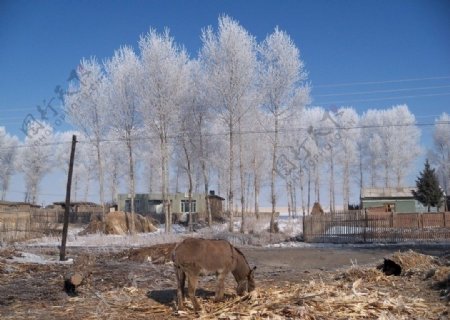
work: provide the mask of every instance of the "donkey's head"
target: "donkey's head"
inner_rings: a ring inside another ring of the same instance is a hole
[[[249,270],[247,276],[238,281],[237,289],[236,290],[237,294],[240,296],[244,295],[245,292],[251,292],[256,289],[255,288],[254,274],[254,270],[256,270],[256,265],[254,268]]]

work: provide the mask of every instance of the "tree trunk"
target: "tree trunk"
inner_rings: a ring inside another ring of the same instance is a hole
[[[303,178],[304,172],[301,166],[300,167],[300,175],[299,179],[300,189],[300,198],[302,210],[303,217],[305,214],[305,205],[304,188],[304,180]]]
[[[85,188],[83,198],[83,199],[86,203],[88,199],[89,190],[89,188],[91,177],[91,172],[89,169],[86,177],[85,186]]]
[[[360,180],[360,199],[362,196],[362,190],[364,185],[363,176],[363,166],[362,155],[362,151],[360,148],[359,155],[359,162]]]
[[[161,171],[162,185],[162,194],[163,208],[165,216],[165,233],[169,233],[171,230],[172,217],[170,211],[170,205],[168,199],[168,173],[167,175],[168,156],[167,143],[165,139],[163,133],[161,136],[161,152],[162,160],[161,165],[162,173]]]
[[[130,230],[129,230],[131,234],[135,234],[136,233],[135,226],[135,187],[134,166],[134,162],[133,158],[132,149],[131,134],[127,132],[126,144],[127,144],[129,163],[129,188],[131,195],[131,213]]]
[[[335,193],[334,174],[334,162],[333,153],[333,149],[331,146],[330,151],[330,180],[329,187],[330,207],[330,212],[334,213],[335,209],[335,199],[334,201]]]
[[[349,162],[347,161],[344,162],[343,175],[343,206],[344,210],[348,210],[349,200],[349,192],[350,194],[349,185],[349,174],[350,176],[349,169]]]
[[[308,215],[310,212],[310,208],[311,186],[311,169],[309,165],[308,167],[308,194],[307,205],[307,209]]]
[[[206,174],[206,168],[203,167],[203,163],[202,165],[202,167],[204,182],[204,190],[206,207],[207,215],[208,227],[211,227],[212,225],[212,217],[210,201],[209,196],[209,185],[208,180]]]
[[[149,165],[148,180],[149,185],[148,187],[148,191],[149,195],[152,194],[153,188],[152,189],[153,175],[153,170],[151,165]]]
[[[258,220],[259,218],[259,195],[260,191],[259,180],[259,176],[257,170],[256,160],[256,156],[255,155],[253,159],[253,163],[254,183],[254,205],[255,215]]]
[[[111,178],[111,185],[110,190],[111,202],[114,203],[117,198],[117,189],[118,181],[117,162],[114,166]]]
[[[200,159],[202,173],[204,184],[204,192],[206,204],[208,227],[212,227],[212,216],[209,198],[209,180],[206,168],[205,153],[203,141],[203,135],[201,129],[200,130],[200,134],[199,138],[200,142],[201,157],[201,161]]]
[[[275,217],[276,203],[275,184],[276,172],[276,168],[278,141],[278,109],[276,106],[274,114],[275,117],[274,122],[275,120],[274,127],[274,141],[272,155],[272,159],[271,182],[271,200],[272,208],[270,224],[270,231],[271,233],[275,232]]]
[[[179,193],[179,181],[180,173],[179,166],[177,166],[176,172],[175,187],[175,193]]]
[[[229,232],[233,232],[234,230],[233,212],[234,208],[233,206],[234,204],[233,200],[234,170],[234,158],[233,145],[234,141],[233,130],[233,124],[232,119],[229,119],[229,184],[228,188],[229,188],[228,196],[229,218],[230,218],[229,223]]]
[[[189,214],[188,227],[190,232],[193,232],[193,218],[192,216],[193,214],[191,206],[192,200],[192,193],[193,187],[192,178],[191,161],[186,144],[186,142],[184,138],[182,138],[182,143],[187,165],[187,172],[189,184],[188,195],[188,210]]]
[[[240,183],[241,195],[240,199],[241,207],[241,224],[240,233],[244,233],[246,227],[245,224],[245,182],[244,167],[242,155],[243,154],[242,147],[241,123],[240,119],[238,123],[239,131],[238,141],[239,145],[239,167]]]
[[[291,219],[292,213],[292,209],[290,193],[290,189],[288,177],[285,181],[286,193],[287,202],[288,206],[288,215],[289,219]]]
[[[99,183],[100,201],[102,208],[102,214],[101,218],[102,222],[102,231],[104,234],[105,230],[105,217],[106,213],[104,197],[104,177],[102,160],[101,153],[100,138],[97,136],[96,143],[95,147],[96,147],[97,154],[97,158],[99,173]]]
[[[316,202],[320,203],[320,174],[319,170],[320,164],[319,160],[317,158],[314,169],[315,178],[314,182],[315,192],[315,196]]]

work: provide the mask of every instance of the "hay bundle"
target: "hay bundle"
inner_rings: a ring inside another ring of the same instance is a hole
[[[131,213],[119,212],[109,212],[105,217],[105,234],[124,235],[129,233],[131,224]],[[152,232],[157,231],[157,229],[148,218],[144,217],[139,214],[134,214],[135,228],[136,233]],[[102,232],[103,228],[103,224],[99,217],[91,221],[91,222],[86,229],[81,232],[80,235]]]
[[[319,202],[315,202],[313,205],[311,212],[311,215],[323,215],[324,213],[324,211],[321,206]]]

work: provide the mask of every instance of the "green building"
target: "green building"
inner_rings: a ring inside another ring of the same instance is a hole
[[[361,209],[369,209],[376,212],[389,212],[404,213],[423,212],[427,209],[413,197],[412,190],[415,190],[415,187],[402,187],[398,188],[363,188],[361,196]],[[437,211],[435,207],[433,211]]]

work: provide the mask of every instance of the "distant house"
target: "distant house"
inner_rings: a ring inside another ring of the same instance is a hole
[[[401,187],[399,188],[363,188],[361,196],[361,208],[370,210],[372,212],[389,212],[404,213],[423,212],[427,210],[421,203],[414,199],[411,191],[417,189],[414,187]],[[437,211],[436,208],[432,208],[432,211]]]
[[[78,212],[89,212],[87,211],[96,212],[102,212],[102,206],[98,204],[91,202],[80,201],[76,202],[71,201],[70,204],[71,211]],[[65,208],[65,204],[64,200],[59,202],[53,202],[53,204],[48,207],[55,208],[59,208],[63,209]]]
[[[102,215],[103,209],[101,205],[92,202],[78,201],[70,201],[69,220],[70,223],[89,223],[93,216]],[[51,209],[58,210],[58,212],[63,212],[65,209],[65,204],[64,200],[59,202],[53,202],[53,204],[46,207],[46,209]],[[59,221],[62,223],[63,215],[59,215]]]
[[[149,215],[160,220],[164,217],[163,207],[162,194],[151,193],[153,194],[136,194],[134,201],[135,212],[144,215]],[[171,212],[179,219],[177,220],[185,221],[189,212],[189,204],[188,193],[176,193],[174,194],[169,194],[168,197],[170,204]],[[205,195],[194,193],[191,199],[191,212],[195,213],[200,219],[205,220],[206,218],[206,202]],[[211,193],[207,196],[210,204],[211,211],[213,216],[222,216],[223,207],[222,204],[225,199],[215,194],[213,190],[209,192]],[[117,199],[118,209],[120,211],[131,212],[131,195],[127,194],[119,194]]]

